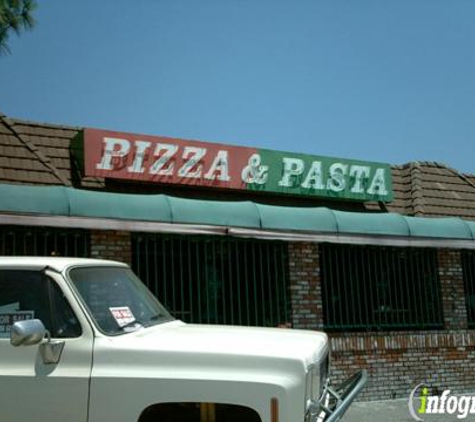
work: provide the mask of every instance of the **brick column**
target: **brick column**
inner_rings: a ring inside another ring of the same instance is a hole
[[[443,306],[445,325],[446,329],[450,330],[467,329],[467,315],[465,299],[462,264],[460,251],[452,250],[442,249],[438,251],[438,257],[439,273]]]
[[[323,325],[323,316],[319,260],[318,245],[314,243],[289,243],[288,247],[289,255],[289,276],[291,297],[292,317],[292,324],[294,328],[309,329],[322,329]]]
[[[132,252],[130,232],[109,230],[105,231],[91,231],[91,258],[109,259],[126,263],[130,265],[131,264]]]

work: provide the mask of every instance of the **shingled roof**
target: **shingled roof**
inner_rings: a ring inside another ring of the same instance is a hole
[[[71,141],[80,129],[79,127],[64,126],[26,121],[18,119],[12,119],[0,113],[0,182],[29,184],[74,186],[84,188],[100,188],[104,186],[104,181],[96,178],[87,178],[81,177],[71,156],[69,146]]]
[[[0,113],[0,183],[14,183],[36,185],[60,185],[86,189],[105,190],[105,179],[82,176],[70,152],[70,142],[81,128],[76,127],[34,122],[10,118]],[[390,204],[365,203],[367,211],[393,212],[413,216],[454,216],[475,220],[475,175],[464,174],[443,164],[431,162],[415,162],[392,167],[394,199]]]
[[[407,215],[420,216],[455,216],[470,219],[475,219],[475,176],[466,175],[446,165],[433,162],[415,162],[404,165],[392,167],[394,192],[394,201],[387,205],[387,210]]]

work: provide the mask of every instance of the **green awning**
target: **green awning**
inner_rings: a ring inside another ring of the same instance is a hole
[[[117,220],[131,223],[136,222],[146,222],[239,228],[266,231],[272,230],[284,232],[317,233],[345,235],[384,236],[412,238],[430,238],[464,240],[471,241],[475,240],[475,223],[458,218],[427,218],[409,217],[391,213],[363,213],[336,211],[325,208],[304,208],[263,205],[248,201],[211,201],[179,198],[163,195],[125,194],[91,191],[62,187],[33,186],[0,184],[0,213],[12,215],[77,217],[88,219],[98,219]]]

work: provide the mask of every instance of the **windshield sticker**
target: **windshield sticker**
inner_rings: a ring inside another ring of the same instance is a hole
[[[27,320],[34,319],[34,311],[17,311],[18,307],[17,304],[13,304],[0,307],[0,337],[5,337],[5,335],[9,335],[12,326],[15,322]]]
[[[123,307],[110,307],[109,309],[113,316],[120,328],[130,323],[135,321],[135,318],[132,312],[129,307],[125,306]]]

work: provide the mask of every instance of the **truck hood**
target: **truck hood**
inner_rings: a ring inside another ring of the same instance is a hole
[[[118,360],[109,364],[122,365],[126,356],[131,356],[145,364],[171,366],[188,364],[192,367],[202,366],[219,370],[231,366],[235,369],[255,369],[287,366],[288,367],[299,368],[299,372],[304,371],[311,363],[321,360],[328,350],[328,340],[325,333],[290,329],[240,327],[234,326],[199,325],[187,324],[180,321],[174,321],[115,337],[105,337],[95,342],[102,348],[114,348],[113,353],[107,353],[107,359]]]

